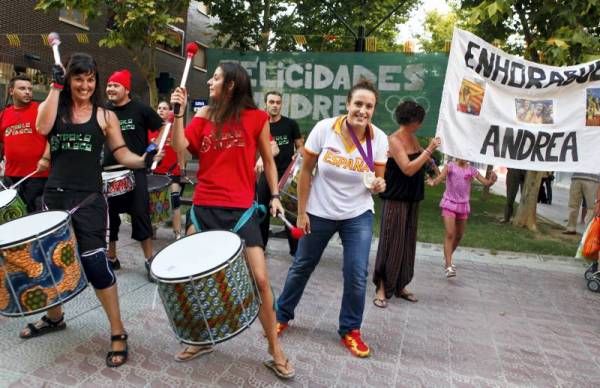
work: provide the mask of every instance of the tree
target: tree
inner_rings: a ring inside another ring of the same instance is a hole
[[[454,27],[458,20],[457,13],[453,11],[443,14],[435,10],[427,12],[424,24],[424,30],[425,34],[416,36],[423,49],[427,53],[443,52],[448,50],[447,42],[451,42]]]
[[[293,1],[259,0],[255,1],[233,0],[226,2],[219,0],[203,1],[210,9],[211,14],[219,19],[212,26],[218,33],[217,37],[221,46],[242,50],[258,49],[264,51],[272,50],[285,51],[354,51],[357,27],[364,24],[368,33],[393,10],[398,7],[395,13],[375,30],[371,36],[376,37],[378,51],[395,51],[400,48],[395,42],[397,31],[396,26],[405,22],[409,11],[420,2],[388,0],[371,1],[361,0],[301,0]],[[307,43],[299,47],[294,40],[293,35],[303,35]]]
[[[158,99],[158,92],[155,80],[157,71],[156,60],[156,47],[161,43],[172,45],[177,43],[167,33],[169,25],[181,24],[183,20],[179,15],[188,8],[190,0],[150,0],[146,1],[132,0],[37,0],[36,9],[46,11],[67,8],[78,10],[90,18],[99,17],[104,10],[110,10],[111,17],[108,35],[99,42],[100,46],[111,48],[116,47],[123,47],[131,53],[131,58],[138,67],[148,86],[151,106],[155,106]]]
[[[535,62],[561,66],[579,63],[591,60],[600,50],[600,7],[596,1],[582,0],[565,0],[550,2],[539,0],[487,0],[483,1],[463,0],[462,9],[468,12],[471,19],[475,24],[474,32],[491,41],[489,34],[493,30],[493,38],[501,39],[506,43],[511,36],[521,37],[522,44],[517,43],[512,45],[513,52]],[[536,217],[537,196],[541,180],[541,173],[530,171],[526,177],[520,202],[513,224],[533,230],[537,230]]]

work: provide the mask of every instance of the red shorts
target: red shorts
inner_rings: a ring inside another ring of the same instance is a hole
[[[458,213],[448,209],[442,207],[441,212],[442,217],[445,217],[454,218],[457,220],[467,220],[469,215],[468,213]]]

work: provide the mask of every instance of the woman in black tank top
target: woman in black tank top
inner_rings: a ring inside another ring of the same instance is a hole
[[[415,135],[425,116],[425,110],[413,101],[406,101],[397,106],[395,113],[396,120],[401,127],[389,137],[389,157],[386,165],[385,180],[387,184],[386,191],[379,195],[383,200],[379,243],[373,278],[376,289],[376,293],[373,303],[378,307],[385,308],[389,298],[393,295],[413,302],[417,301],[416,297],[405,288],[413,278],[417,232],[418,204],[424,197],[424,166],[432,161],[431,154],[440,144],[439,138],[433,138],[426,149],[422,150]]]
[[[106,364],[111,367],[117,367],[128,361],[127,334],[121,320],[115,276],[106,259],[106,201],[102,193],[102,185],[100,155],[105,141],[120,163],[130,168],[144,168],[152,157],[133,154],[126,148],[115,114],[102,108],[97,83],[99,76],[94,58],[86,54],[73,54],[68,61],[65,72],[61,66],[53,65],[53,84],[45,101],[40,104],[36,123],[38,132],[49,137],[52,168],[44,194],[44,203],[49,209],[68,210],[80,206],[70,217],[77,241],[82,265],[88,279],[92,284],[109,320],[111,333],[111,349],[106,358]],[[19,334],[24,339],[66,328],[61,307],[56,307],[48,310],[46,316],[34,324],[30,324]]]

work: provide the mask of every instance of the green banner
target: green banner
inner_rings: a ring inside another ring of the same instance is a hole
[[[319,120],[345,113],[347,93],[353,84],[362,76],[372,80],[379,91],[378,105],[372,122],[389,134],[399,127],[394,118],[394,110],[399,103],[410,98],[426,108],[427,114],[422,127],[418,134],[422,136],[430,136],[435,133],[441,96],[448,59],[446,54],[355,53],[351,52],[336,53],[324,52],[315,53],[293,52],[240,52],[209,48],[207,54],[209,75],[211,75],[218,64],[224,61],[235,61],[241,64],[251,76],[254,99],[259,107],[264,108],[264,93],[273,90],[283,93],[283,105],[282,114],[296,120],[304,133],[308,133]]]

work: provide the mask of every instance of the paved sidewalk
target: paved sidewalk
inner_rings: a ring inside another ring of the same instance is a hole
[[[119,369],[105,368],[104,358],[109,346],[106,321],[98,302],[89,288],[66,305],[67,330],[31,340],[20,340],[17,331],[32,319],[0,318],[0,386],[23,387],[102,386],[111,387],[279,386],[328,387],[385,386],[408,387],[486,387],[490,386],[593,387],[600,383],[600,295],[587,290],[583,280],[583,264],[568,258],[509,254],[492,255],[480,250],[460,250],[457,256],[458,276],[448,281],[443,275],[440,246],[419,244],[415,278],[410,288],[419,298],[419,304],[393,298],[385,311],[370,303],[375,289],[369,282],[363,332],[374,352],[370,359],[355,359],[340,344],[336,333],[341,293],[341,249],[335,243],[329,248],[307,287],[291,327],[281,340],[298,374],[290,384],[278,379],[261,364],[269,357],[258,321],[246,332],[218,346],[214,353],[186,363],[176,363],[172,356],[179,349],[153,285],[146,281],[139,246],[125,237],[118,245],[124,268],[118,272],[123,317],[130,336],[130,361]],[[285,240],[271,239],[269,250],[269,266],[275,293],[281,290],[290,261]],[[157,247],[169,244],[170,231],[161,228]],[[376,248],[373,244],[370,273]],[[120,236],[129,235],[125,227]]]

